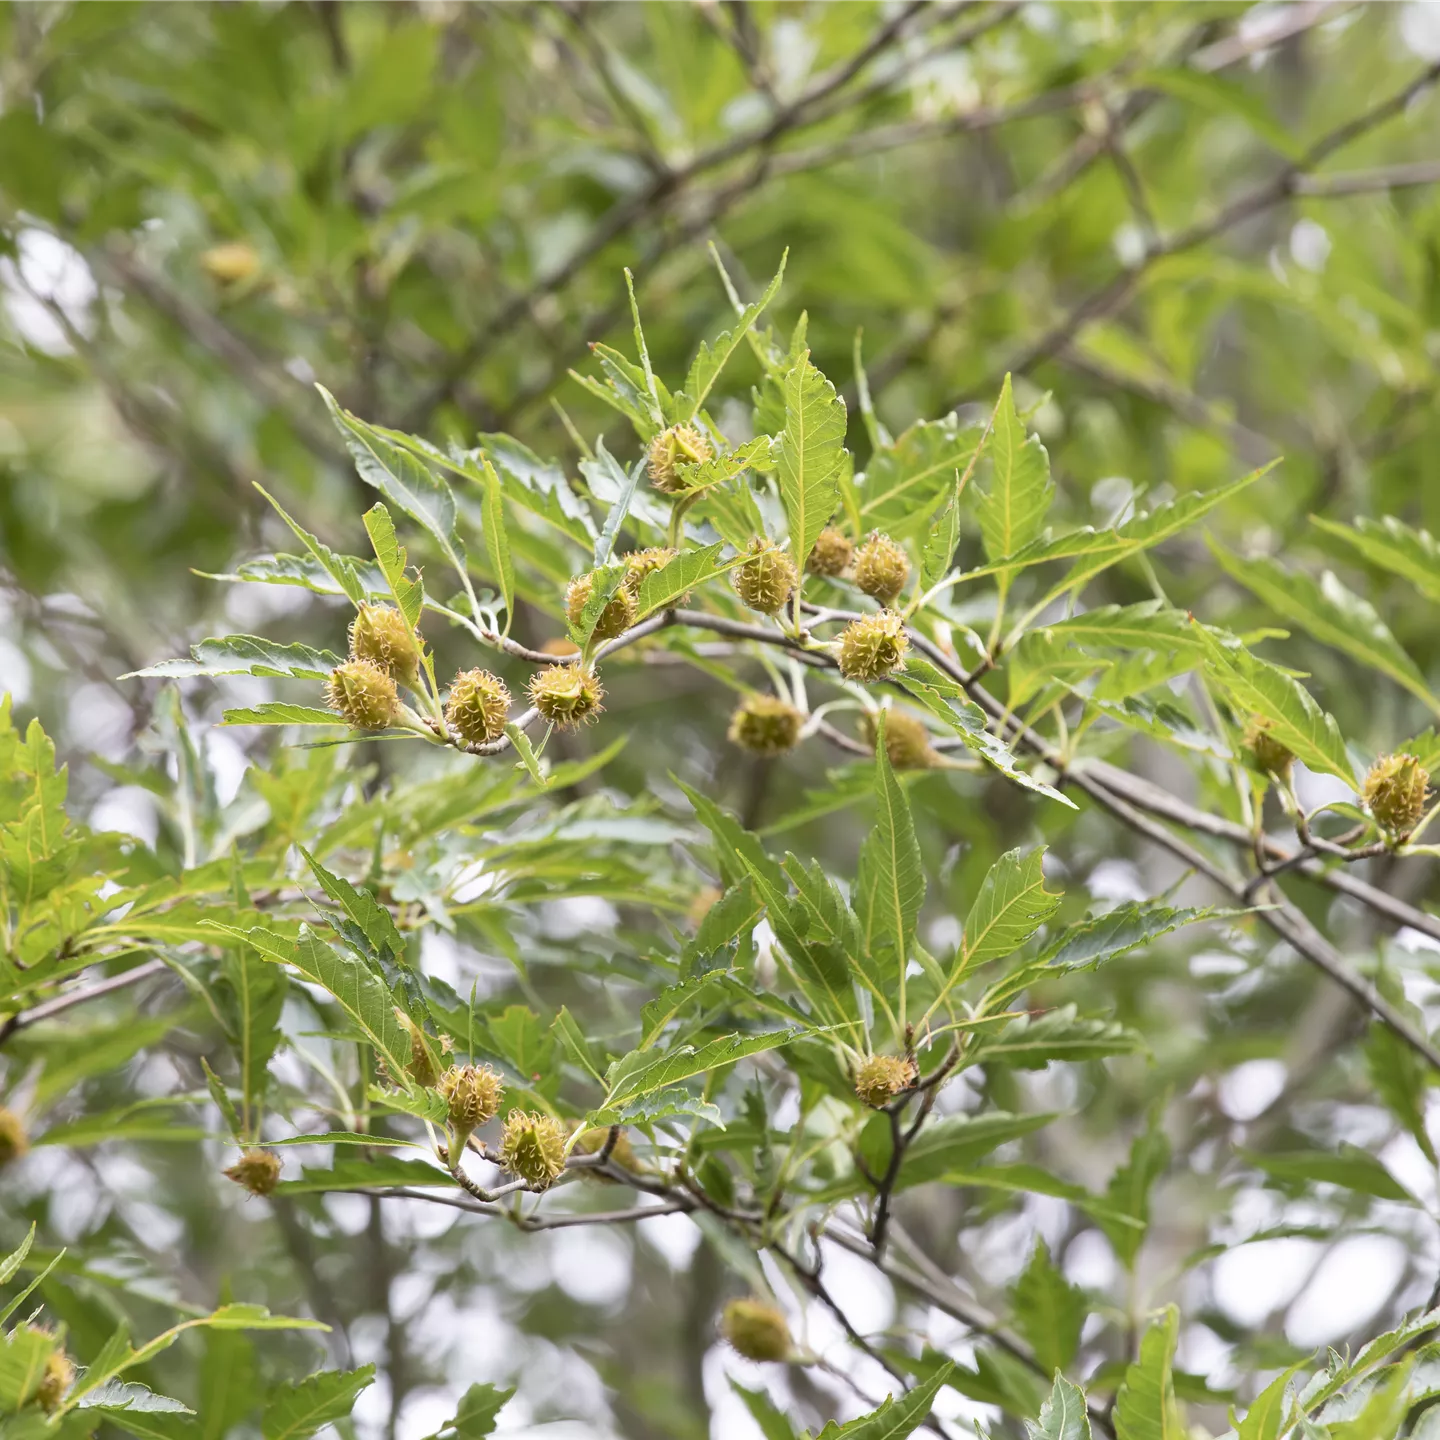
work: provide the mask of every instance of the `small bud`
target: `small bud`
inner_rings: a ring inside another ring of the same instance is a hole
[[[789,1358],[794,1348],[784,1313],[774,1305],[758,1300],[737,1299],[727,1303],[722,1314],[721,1329],[723,1336],[742,1357],[756,1361],[782,1362]]]
[[[1248,723],[1243,738],[1243,744],[1249,750],[1257,768],[1263,772],[1281,779],[1288,778],[1295,757],[1292,752],[1271,735],[1272,721],[1255,714]]]
[[[764,756],[776,756],[792,749],[797,744],[804,721],[804,715],[793,706],[775,696],[755,694],[746,698],[733,713],[728,733],[730,741],[753,753]]]
[[[855,582],[858,588],[884,605],[889,605],[901,592],[910,574],[910,562],[903,549],[886,535],[880,532],[873,532],[855,553],[854,566]]]
[[[583,1155],[597,1155],[602,1152],[610,1136],[608,1126],[583,1130],[572,1146],[573,1152]],[[627,1170],[633,1171],[639,1169],[639,1163],[628,1134],[622,1129],[610,1151],[609,1162]],[[568,1127],[571,1133],[579,1127],[579,1122],[574,1122]]]
[[[199,257],[201,266],[211,278],[225,284],[237,284],[250,278],[260,269],[260,256],[254,247],[245,241],[233,241],[219,244],[204,251]]]
[[[913,1086],[917,1077],[917,1068],[912,1060],[886,1055],[871,1055],[864,1060],[856,1071],[855,1092],[869,1107],[880,1108],[897,1095]]]
[[[449,1123],[456,1142],[452,1159],[456,1159],[473,1130],[490,1120],[497,1113],[503,1093],[503,1078],[489,1066],[451,1066],[440,1078],[435,1088],[447,1102]]]
[[[506,1118],[502,1135],[500,1161],[504,1169],[534,1189],[546,1189],[564,1170],[567,1129],[564,1123],[544,1114],[514,1110]]]
[[[414,690],[418,681],[420,652],[414,633],[399,610],[391,606],[363,604],[359,608],[350,628],[350,654],[353,659],[367,661]]]
[[[222,1173],[254,1195],[265,1197],[272,1194],[279,1182],[281,1173],[281,1160],[273,1152],[259,1148],[249,1148],[243,1151],[240,1160]]]
[[[884,610],[849,623],[839,638],[836,650],[839,671],[845,679],[870,683],[883,678],[902,665],[909,643],[901,617],[893,611]]]
[[[0,1107],[0,1168],[23,1156],[29,1150],[29,1140],[25,1124],[17,1113],[7,1108]]]
[[[398,718],[400,704],[395,681],[388,672],[369,661],[356,659],[344,662],[332,671],[326,683],[325,698],[329,708],[340,714],[353,729],[383,730]]]
[[[746,560],[733,571],[734,590],[745,605],[764,614],[773,615],[782,609],[791,596],[798,582],[796,567],[791,557],[763,536],[750,540]]]
[[[492,743],[503,735],[511,700],[509,689],[497,676],[482,668],[457,673],[451,685],[445,708],[446,723],[466,744],[477,745]]]
[[[912,770],[932,768],[940,762],[940,756],[932,747],[930,733],[921,721],[905,712],[891,709],[885,712],[885,749],[891,767],[896,770]],[[873,747],[878,743],[878,726],[875,717],[867,714],[861,720],[862,731],[868,743]]]
[[[825,527],[819,534],[806,563],[807,572],[820,576],[833,578],[839,576],[848,569],[855,557],[854,546],[847,536],[834,527]]]
[[[677,470],[678,465],[700,463],[711,459],[714,450],[703,432],[691,425],[676,425],[656,435],[650,444],[648,452],[648,474],[655,488],[663,493],[672,494],[682,492],[686,487]]]
[[[603,640],[617,637],[633,624],[636,616],[635,596],[627,584],[621,583],[601,611],[593,632],[595,638]],[[573,578],[566,589],[565,602],[567,619],[573,627],[579,627],[586,605],[591,597],[595,578],[592,572]]]
[[[394,1007],[395,1018],[411,1038],[411,1057],[405,1068],[406,1073],[416,1084],[427,1088],[436,1085],[439,1075],[430,1042],[424,1031],[400,1007]]]
[[[40,1382],[32,1398],[45,1413],[50,1414],[58,1407],[68,1393],[76,1378],[76,1368],[62,1347],[51,1352],[46,1361]]]
[[[1424,813],[1430,775],[1415,756],[1407,754],[1381,756],[1371,768],[1364,783],[1364,800],[1376,822],[1395,839],[1403,840],[1417,827]]]
[[[647,576],[661,569],[677,556],[677,551],[668,547],[650,547],[639,551],[631,552],[623,557],[625,568],[624,584],[632,596],[638,599],[640,586]]]
[[[603,710],[604,689],[596,672],[573,664],[550,666],[532,676],[528,686],[528,695],[531,703],[545,720],[559,729],[569,729],[591,719]]]

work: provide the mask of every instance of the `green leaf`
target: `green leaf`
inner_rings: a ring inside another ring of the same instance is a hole
[[[1159,1320],[1150,1326],[1141,1342],[1138,1360],[1128,1366],[1116,1397],[1114,1423],[1116,1440],[1184,1440],[1186,1433],[1179,1417],[1174,1388],[1173,1363],[1179,1327],[1179,1311],[1173,1305],[1167,1307]]]
[[[363,422],[339,406],[324,386],[317,386],[350,452],[360,478],[380,492],[381,496],[425,528],[438,543],[443,555],[461,575],[465,574],[465,545],[456,527],[457,515],[456,502],[449,486],[401,442],[415,443],[409,438]]]
[[[882,709],[878,718],[879,734],[874,771],[876,822],[862,845],[858,875],[857,911],[868,950],[887,942],[892,948],[897,977],[903,994],[903,979],[926,886],[923,864],[908,801],[893,772],[883,741],[886,714]]]
[[[962,427],[953,414],[938,422],[921,421],[911,426],[890,445],[873,454],[862,477],[856,479],[861,525],[867,529],[878,529],[900,539],[923,532],[948,489],[954,501],[959,473],[967,468],[975,455],[984,432],[983,427],[972,425]],[[954,552],[953,544],[939,564],[946,565]],[[950,519],[958,534],[958,506]]]
[[[223,718],[223,725],[314,725],[342,726],[346,723],[340,716],[328,710],[283,702],[263,702],[257,706],[245,709],[225,710]]]
[[[423,586],[420,581],[408,578],[405,573],[407,558],[406,549],[398,544],[394,525],[388,510],[383,503],[377,502],[362,518],[380,566],[398,608],[412,631],[419,620],[423,606]]]
[[[998,1033],[979,1036],[967,1054],[968,1065],[999,1063],[1025,1069],[1041,1068],[1053,1061],[1081,1062],[1144,1049],[1143,1037],[1119,1023],[1097,1017],[1080,1017],[1073,1003],[1041,1014],[1018,1017]]]
[[[59,1344],[54,1336],[22,1322],[0,1339],[0,1413],[16,1412],[33,1397],[43,1377],[47,1361]]]
[[[929,1122],[907,1148],[896,1189],[902,1189],[945,1179],[953,1173],[967,1171],[998,1146],[1021,1138],[1051,1123],[1057,1116],[1053,1113],[1016,1114],[992,1109],[979,1114],[947,1116]],[[890,1129],[886,1116],[872,1116],[861,1135],[860,1154],[874,1174],[884,1174],[892,1152]]]
[[[745,307],[731,328],[717,335],[712,346],[702,342],[689,370],[683,391],[676,395],[676,421],[682,423],[691,421],[703,405],[725,365],[778,292],[783,279],[789,249],[782,254],[777,272],[758,300]]]
[[[750,1036],[735,1034],[719,1038],[697,1048],[686,1044],[659,1056],[648,1050],[633,1051],[611,1064],[606,1074],[609,1089],[603,1110],[593,1112],[588,1124],[612,1123],[601,1117],[636,1099],[748,1057],[792,1042],[802,1036],[802,1031],[787,1029]]]
[[[1261,1169],[1273,1180],[1285,1186],[1302,1186],[1315,1182],[1331,1184],[1371,1197],[1415,1204],[1415,1197],[1398,1182],[1387,1168],[1377,1157],[1353,1145],[1342,1144],[1336,1152],[1308,1151],[1268,1154],[1240,1151],[1241,1158]]]
[[[1285,1394],[1299,1367],[1298,1363],[1284,1371],[1259,1394],[1237,1427],[1237,1440],[1279,1440],[1285,1418],[1290,1408]]]
[[[1091,1430],[1084,1392],[1057,1373],[1051,1393],[1041,1409],[1038,1423],[1026,1421],[1027,1440],[1091,1440]]]
[[[839,501],[839,474],[843,463],[846,414],[844,403],[837,395],[834,386],[812,365],[807,352],[784,377],[785,425],[778,442],[776,460],[779,485],[789,527],[792,558],[801,574],[818,534],[828,522]]]
[[[1024,944],[1058,907],[1063,895],[1045,890],[1043,870],[1044,846],[1023,854],[1018,848],[1001,856],[989,869],[967,916],[962,941],[955,963],[956,972],[962,975],[989,961],[1007,956]]]
[[[8,1284],[15,1276],[29,1253],[34,1241],[37,1225],[33,1221],[24,1241],[0,1262],[0,1285]]]
[[[281,1181],[275,1193],[285,1195],[387,1189],[394,1187],[420,1188],[427,1187],[455,1188],[454,1178],[434,1164],[390,1155],[365,1157],[349,1154],[338,1157],[330,1168],[303,1167],[301,1178]]]
[[[1336,721],[1318,705],[1308,691],[1287,673],[1255,656],[1237,642],[1227,644],[1206,629],[1196,627],[1207,648],[1207,670],[1224,689],[1242,717],[1257,715],[1269,722],[1271,736],[1315,772],[1335,775],[1354,788],[1354,772]]]
[[[1054,496],[1047,453],[1037,436],[1029,435],[1016,414],[1009,374],[1004,380],[989,444],[992,476],[989,489],[982,493],[976,506],[986,558],[993,563],[1020,552],[1040,534]]]
[[[353,557],[342,556],[331,550],[297,523],[264,488],[257,483],[255,487],[281,517],[314,559],[334,581],[340,593],[344,594],[357,606],[365,600],[365,587],[361,578],[357,562]]]
[[[168,660],[120,678],[152,677],[175,678],[248,674],[263,677],[325,679],[341,661],[341,657],[327,650],[318,650],[302,644],[282,645],[257,636],[236,635],[204,639],[191,648],[191,660]]]
[[[594,567],[598,569],[610,563],[620,528],[634,503],[640,482],[645,473],[645,460],[643,455],[627,472],[607,450],[602,439],[597,443],[594,467],[604,470],[616,496],[594,545]]]
[[[790,1420],[772,1402],[763,1390],[751,1390],[739,1384],[733,1377],[729,1377],[730,1387],[739,1397],[760,1430],[764,1440],[800,1440]]]
[[[1029,1261],[1013,1286],[1011,1292],[1016,1326],[1029,1342],[1037,1362],[1046,1372],[1062,1372],[1070,1367],[1078,1350],[1081,1332],[1090,1307],[1082,1291],[1068,1283],[1054,1264],[1044,1240],[1037,1240]],[[1079,1414],[1084,1417],[1085,1411],[1082,1397]]]
[[[921,551],[920,590],[923,595],[949,572],[960,538],[960,519],[959,470],[956,474],[956,489],[926,535]]]
[[[1274,117],[1260,98],[1241,84],[1214,73],[1205,72],[1190,66],[1140,69],[1133,79],[1139,87],[1159,90],[1209,113],[1238,118],[1259,138],[1287,160],[1298,161],[1304,153],[1303,147],[1292,133]]]
[[[230,1430],[248,1417],[260,1405],[261,1393],[258,1383],[255,1345],[242,1331],[206,1330],[203,1356],[200,1368],[200,1388],[198,1400],[200,1440],[224,1440]]]
[[[348,1417],[360,1392],[371,1384],[375,1375],[375,1365],[368,1364],[352,1371],[324,1371],[316,1373],[297,1383],[282,1385],[271,1391],[263,1411],[262,1432],[265,1440],[306,1440],[323,1426]]]
[[[506,630],[507,635],[514,609],[515,575],[505,523],[503,487],[498,474],[488,457],[482,451],[481,464],[485,482],[482,498],[482,526],[486,549],[499,586],[507,617]]]
[[[1320,641],[1383,673],[1433,708],[1440,708],[1416,665],[1369,603],[1345,588],[1332,572],[1326,571],[1318,582],[1303,571],[1290,571],[1269,557],[1239,559],[1209,538],[1210,550],[1224,570],[1277,612]]]
[[[328,897],[343,910],[378,957],[403,963],[406,953],[406,945],[388,909],[381,905],[370,891],[357,887],[347,880],[330,872],[304,846],[299,846],[300,852]]]
[[[514,1388],[502,1389],[493,1385],[476,1383],[471,1385],[462,1398],[454,1416],[427,1440],[482,1440],[492,1434],[496,1417],[515,1392]]]
[[[953,1381],[956,1371],[955,1364],[946,1362],[912,1388],[898,1397],[892,1396],[873,1412],[842,1425],[831,1420],[821,1432],[818,1440],[902,1440],[924,1423],[939,1390]]]
[[[1214,918],[1224,918],[1244,912],[1212,908],[1174,908],[1151,902],[1128,901],[1101,915],[1084,919],[1060,930],[1038,958],[1043,962],[1063,970],[1094,966],[1142,947],[1187,925]]]
[[[680,554],[658,569],[647,574],[640,584],[637,595],[637,621],[659,610],[669,608],[703,582],[727,571],[744,558],[737,555],[731,562],[721,563],[718,556],[725,547],[722,542]]]
[[[1440,602],[1440,543],[1427,531],[1414,529],[1393,516],[1386,516],[1379,520],[1360,518],[1348,526],[1319,516],[1311,516],[1312,523],[1326,533],[1346,543],[1372,564],[1405,581],[1433,601]]]
[[[1154,1184],[1167,1168],[1170,1158],[1170,1146],[1162,1127],[1160,1109],[1157,1105],[1146,1128],[1133,1142],[1127,1162],[1112,1175],[1106,1194],[1114,1219],[1100,1214],[1096,1217],[1115,1251],[1128,1270],[1132,1267],[1148,1229],[1150,1214],[1150,1196]]]

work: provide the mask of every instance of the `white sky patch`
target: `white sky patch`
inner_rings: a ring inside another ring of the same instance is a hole
[[[1256,1059],[1238,1065],[1218,1080],[1218,1091],[1222,1108],[1231,1119],[1242,1122],[1252,1120],[1264,1112],[1283,1091],[1287,1076],[1286,1068],[1280,1061],[1272,1059]]]
[[[1306,1349],[1341,1337],[1365,1324],[1379,1310],[1401,1277],[1406,1261],[1406,1249],[1399,1241],[1386,1236],[1360,1235],[1342,1240],[1325,1259],[1287,1316],[1286,1333],[1291,1342]]]

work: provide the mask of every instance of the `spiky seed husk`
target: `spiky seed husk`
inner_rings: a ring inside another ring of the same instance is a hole
[[[1415,829],[1424,814],[1430,775],[1415,756],[1403,753],[1383,756],[1371,767],[1364,783],[1364,799],[1373,817],[1393,838],[1404,839]]]
[[[564,1169],[567,1128],[562,1121],[543,1114],[513,1110],[505,1119],[499,1158],[504,1169],[534,1189],[544,1189],[554,1182]]]
[[[625,568],[624,584],[632,596],[638,599],[640,586],[647,576],[661,569],[677,556],[677,551],[669,547],[657,546],[631,552],[623,557]]]
[[[574,1153],[585,1155],[597,1155],[603,1150],[609,1136],[609,1127],[584,1129],[572,1147]],[[639,1169],[639,1162],[628,1134],[623,1128],[609,1154],[609,1161],[624,1169],[633,1171]],[[568,1128],[571,1133],[580,1128],[580,1122],[571,1122]],[[600,1180],[608,1180],[608,1177],[591,1172],[585,1172]]]
[[[57,1349],[48,1356],[39,1385],[34,1393],[34,1400],[45,1413],[51,1413],[59,1406],[73,1385],[76,1375],[75,1366],[63,1349]]]
[[[763,1362],[782,1362],[790,1357],[793,1347],[785,1314],[775,1306],[761,1300],[737,1299],[729,1302],[722,1313],[720,1332],[730,1344],[743,1358]]]
[[[603,640],[617,637],[633,624],[636,616],[635,595],[623,582],[616,589],[599,614],[593,633],[596,639]],[[593,591],[594,576],[591,572],[576,577],[570,581],[565,594],[566,615],[570,625],[577,627],[581,624],[583,613]]]
[[[1255,714],[1248,723],[1243,738],[1243,744],[1249,751],[1257,768],[1263,772],[1282,779],[1288,777],[1295,757],[1291,751],[1272,735],[1272,721]]]
[[[917,1072],[914,1062],[906,1058],[884,1055],[870,1055],[857,1068],[855,1079],[855,1093],[869,1106],[879,1108],[915,1083]]]
[[[467,1137],[475,1128],[491,1119],[498,1111],[503,1094],[503,1078],[490,1067],[468,1064],[461,1066],[451,1065],[440,1078],[435,1088],[447,1103],[449,1124],[458,1136]]]
[[[545,720],[559,729],[569,729],[591,719],[603,710],[604,689],[597,674],[578,665],[568,664],[547,667],[533,675],[527,688],[530,702]]]
[[[895,612],[886,610],[851,622],[841,634],[836,647],[836,656],[841,675],[848,680],[870,683],[883,678],[902,665],[909,643],[901,617]]]
[[[270,1196],[275,1190],[281,1175],[281,1160],[273,1152],[260,1148],[245,1149],[239,1160],[222,1173],[255,1196]]]
[[[793,559],[765,537],[755,537],[749,543],[746,560],[733,570],[733,586],[740,599],[749,607],[767,615],[773,615],[782,609],[791,596],[798,582],[798,576]]]
[[[806,568],[809,573],[824,577],[838,577],[850,566],[855,556],[855,549],[849,538],[836,528],[828,526],[821,530],[807,559]]]
[[[797,744],[804,721],[803,713],[777,696],[755,694],[747,697],[733,713],[728,732],[730,741],[753,753],[764,756],[775,756],[787,752]]]
[[[397,1006],[394,1010],[395,1019],[411,1038],[411,1057],[405,1068],[406,1075],[416,1083],[424,1087],[430,1087],[436,1085],[439,1074],[433,1055],[434,1047],[425,1033],[410,1017],[405,1011]],[[403,1087],[404,1082],[396,1081]]]
[[[445,719],[450,729],[468,744],[476,745],[493,743],[503,735],[511,700],[509,688],[493,673],[479,668],[457,673],[451,684],[445,707]]]
[[[932,768],[940,762],[940,756],[932,747],[930,733],[922,722],[908,713],[891,708],[885,714],[885,745],[887,757],[892,768],[896,770],[911,770]],[[868,743],[873,747],[878,743],[878,725],[875,717],[867,714],[861,720],[862,731]]]
[[[399,610],[389,605],[361,604],[349,628],[350,654],[353,659],[367,661],[412,689],[417,686],[420,660],[420,652],[414,633]]]
[[[326,681],[325,698],[328,707],[342,716],[352,728],[374,730],[386,728],[398,718],[400,704],[395,680],[388,672],[367,660],[351,659],[336,667]]]
[[[878,531],[872,533],[854,554],[854,576],[857,587],[884,605],[889,605],[901,592],[910,574],[910,562],[903,549],[886,535]]]
[[[17,1113],[7,1108],[0,1107],[0,1167],[22,1157],[29,1149],[28,1133],[24,1122]]]
[[[696,427],[689,425],[675,425],[655,436],[649,445],[647,470],[653,486],[662,493],[673,494],[681,492],[686,488],[677,467],[683,464],[703,463],[713,456],[713,448],[705,434]]]

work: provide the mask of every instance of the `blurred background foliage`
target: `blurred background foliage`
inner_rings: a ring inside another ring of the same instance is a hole
[[[632,268],[657,371],[676,377],[729,312],[704,244],[713,241],[746,299],[790,256],[774,317],[783,333],[806,311],[814,360],[846,392],[858,465],[871,449],[855,356],[863,354],[876,423],[897,434],[918,417],[986,414],[1007,370],[1051,452],[1059,523],[1108,523],[1132,502],[1215,485],[1280,454],[1284,466],[1208,521],[1231,548],[1342,569],[1432,678],[1440,667],[1434,614],[1308,521],[1388,515],[1440,529],[1440,164],[1440,5],[1042,3],[341,4],[13,4],[0,11],[0,683],[72,759],[72,802],[93,821],[181,844],[179,823],[142,783],[186,722],[158,685],[114,677],[229,629],[337,645],[340,612],[317,598],[202,579],[289,540],[252,481],[334,545],[358,549],[364,497],[311,382],[366,419],[444,440],[506,430],[573,473],[578,457],[566,420],[630,461],[636,441],[568,375],[595,340],[630,346],[621,267]],[[106,1155],[104,1184],[83,1201],[58,1168],[20,1195],[16,1208],[99,1248],[172,1250],[194,1289],[217,1289],[243,1249],[250,1298],[329,1306],[352,1318],[334,1358],[389,1356],[369,1432],[421,1436],[450,1369],[501,1379],[524,1368],[533,1414],[583,1416],[575,1434],[701,1436],[719,1264],[689,1240],[479,1236],[427,1217],[387,1234],[377,1204],[334,1205],[325,1222],[215,1210],[189,1149],[141,1146]],[[1310,1141],[1388,1143],[1389,1121],[1359,1053],[1334,1054],[1356,1018],[1295,966],[1231,984],[1243,955],[1108,972],[1103,996],[1149,1037],[1155,1058],[1090,1091],[1088,1123],[1056,1128],[1051,1164],[1107,1176],[1157,1097],[1175,1094],[1190,1145],[1231,1144],[1239,1121],[1308,1125]],[[630,732],[604,784],[640,795],[665,771],[712,772],[712,791],[760,827],[826,780],[823,752],[775,766],[719,753],[713,685],[681,669],[616,680],[606,730],[568,742],[573,760]],[[1037,838],[1033,807],[997,780],[937,774],[913,788],[929,855],[958,904],[1000,849]],[[1266,1306],[1208,1280],[1181,1358],[1224,1391],[1230,1347],[1253,1325],[1246,1363],[1288,1355],[1286,1307],[1321,1265],[1284,1252]],[[1349,734],[1376,750],[1423,725],[1411,698],[1378,691],[1344,658],[1297,638],[1287,653]],[[1078,898],[1153,893],[1176,873],[1089,815],[1061,828],[1046,819]],[[1267,618],[1192,536],[1165,551],[1164,583],[1173,601],[1240,629]],[[198,756],[228,799],[249,762],[241,742],[206,728],[247,684],[185,688]],[[1004,1288],[1025,1256],[1033,1214],[990,1216],[975,1200],[972,1280]],[[1402,1256],[1361,1255],[1346,1273],[1390,1276],[1371,1313],[1425,1298],[1436,1240],[1420,1226]],[[1222,1202],[1180,1164],[1154,1268],[1180,1264]],[[274,811],[327,783],[311,761],[280,755],[265,797]],[[733,441],[748,433],[749,356],[739,356],[715,418]],[[802,844],[849,865],[860,821],[801,826]],[[495,994],[511,984],[499,943],[454,941],[460,969],[489,964]],[[563,955],[588,913],[556,907],[537,941]],[[1247,1234],[1281,1213],[1256,1192],[1222,1197]],[[1144,572],[1121,567],[1092,602],[1148,599]],[[1165,785],[1194,788],[1171,762],[1137,742],[1132,763]],[[523,612],[516,633],[532,644],[558,633],[557,608]],[[1298,1344],[1339,1339],[1372,1316],[1355,1312],[1326,1331],[1291,1325]],[[1083,1246],[1068,1273],[1100,1290],[1115,1277]],[[920,1211],[938,1247],[955,1246],[955,1210]],[[1322,1112],[1275,1113],[1272,1081]],[[1393,882],[1422,900],[1428,861]],[[1341,915],[1362,957],[1380,941]],[[741,1434],[733,1405],[714,1433]]]

